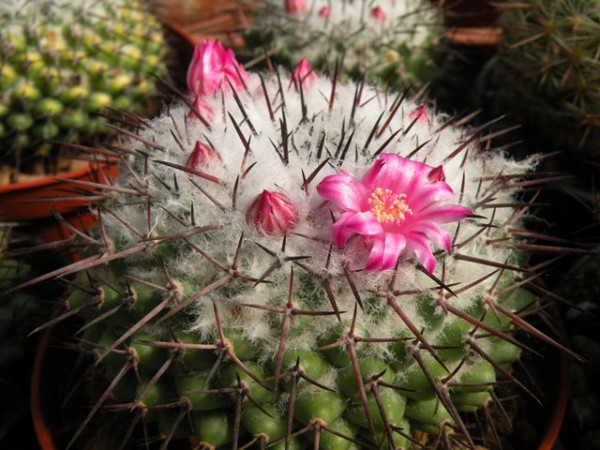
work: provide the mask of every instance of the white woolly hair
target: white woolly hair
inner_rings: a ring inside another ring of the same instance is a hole
[[[375,292],[384,289],[394,276],[396,290],[422,292],[397,299],[410,319],[435,344],[436,333],[417,311],[417,297],[440,291],[436,283],[419,269],[410,251],[402,253],[397,271],[364,271],[367,251],[356,238],[345,248],[329,247],[332,240],[331,206],[314,189],[323,177],[345,170],[359,179],[373,163],[375,152],[385,144],[384,152],[411,158],[434,167],[442,164],[447,182],[455,192],[454,203],[470,207],[479,218],[441,226],[450,233],[462,254],[503,264],[512,260],[514,251],[504,243],[492,244],[486,241],[506,236],[506,226],[517,221],[519,213],[513,207],[480,208],[485,199],[493,197],[495,203],[509,203],[518,189],[503,189],[497,178],[526,172],[534,166],[535,158],[519,162],[508,159],[502,152],[480,149],[466,130],[449,125],[449,118],[427,108],[428,120],[415,120],[415,112],[421,105],[405,98],[398,106],[399,94],[380,91],[377,87],[337,83],[332,101],[332,80],[321,76],[303,86],[302,93],[287,75],[264,77],[264,91],[258,74],[250,74],[245,88],[233,92],[228,88],[204,99],[214,113],[209,127],[196,118],[183,103],[175,104],[141,133],[141,138],[163,148],[153,151],[135,139],[131,144],[144,153],[152,152],[145,175],[124,173],[119,184],[126,187],[146,183],[152,194],[152,228],[155,236],[189,232],[190,207],[193,203],[196,227],[220,226],[209,233],[189,235],[166,260],[171,275],[192,285],[191,295],[227,274],[218,264],[230,265],[240,244],[239,271],[248,280],[265,280],[269,282],[237,281],[200,297],[195,303],[195,322],[189,327],[205,338],[215,334],[214,303],[223,326],[241,329],[246,337],[266,347],[267,352],[275,352],[281,315],[242,305],[252,304],[260,307],[286,304],[293,271],[293,296],[298,307],[327,311],[333,310],[318,280],[310,284],[316,273],[328,278],[343,320],[350,321],[356,302],[343,267],[349,268],[353,282],[363,299],[370,298],[370,306],[357,314],[357,325],[375,337],[391,337],[406,331],[406,326]],[[455,258],[440,251],[435,276],[458,292],[451,304],[465,310],[493,290],[496,268]],[[245,222],[246,210],[264,189],[285,194],[297,210],[300,220],[286,239],[285,253],[281,252],[283,237],[264,235]],[[183,167],[197,140],[213,147],[221,159],[213,158],[204,171],[221,181],[219,183],[172,168],[175,164]],[[338,323],[336,316],[319,316],[300,333],[290,334],[288,347],[314,348],[319,337]],[[114,205],[114,217],[121,217],[137,229],[147,229],[146,205],[127,198]],[[126,247],[138,244],[140,237],[112,216],[106,214],[104,226],[117,245]],[[128,266],[137,276],[155,281],[159,274],[144,268],[142,257]],[[285,123],[290,162],[283,161],[282,128]],[[328,156],[328,161],[304,190],[305,181]],[[289,256],[308,257],[297,263],[284,261]],[[337,151],[349,144],[343,160]],[[385,346],[380,345],[373,351],[385,355]],[[322,157],[316,156],[322,140]],[[131,164],[144,168],[142,161]],[[190,249],[191,243],[203,252]],[[234,121],[247,144],[239,136]]]

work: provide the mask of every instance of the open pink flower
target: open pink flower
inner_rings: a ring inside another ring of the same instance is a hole
[[[187,73],[187,83],[189,90],[197,96],[202,96],[209,95],[221,88],[228,89],[229,82],[236,88],[242,87],[248,76],[245,70],[237,61],[231,49],[225,49],[219,41],[205,40],[201,45],[195,47],[193,58]]]
[[[372,245],[366,266],[368,270],[385,270],[394,268],[402,252],[415,257],[431,274],[437,264],[431,248],[431,241],[450,253],[452,245],[451,236],[438,225],[458,221],[472,213],[468,208],[446,203],[455,194],[445,181],[442,167],[436,168],[392,154],[383,154],[365,174],[360,182],[350,174],[345,172],[325,177],[317,187],[318,193],[341,209],[343,213],[333,226],[333,237],[337,247],[343,247],[352,235],[357,234],[365,237]]]

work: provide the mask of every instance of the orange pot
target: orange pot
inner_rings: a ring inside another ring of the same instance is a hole
[[[37,237],[45,242],[50,242],[71,237],[70,227],[85,229],[95,224],[95,217],[89,210],[89,205],[100,198],[94,194],[101,194],[101,190],[97,187],[78,183],[83,182],[102,184],[114,181],[118,176],[117,161],[109,161],[100,163],[86,163],[77,168],[53,177],[41,177],[22,182],[0,186],[0,222],[14,222],[21,226],[29,234]],[[61,216],[63,220],[57,220],[57,213]]]

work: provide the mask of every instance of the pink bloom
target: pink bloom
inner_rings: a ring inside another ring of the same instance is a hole
[[[326,5],[325,4],[318,12],[318,16],[324,19],[326,19],[329,17],[330,11],[330,7]]]
[[[377,6],[371,9],[371,17],[376,20],[380,22],[384,22],[387,18],[387,16],[385,12],[381,7]]]
[[[217,152],[210,147],[200,141],[197,141],[193,151],[189,156],[186,162],[186,166],[192,170],[201,171],[205,168],[209,166],[211,162],[215,159],[221,161],[221,158]]]
[[[286,13],[291,14],[297,14],[305,12],[307,10],[306,1],[307,0],[284,0],[284,8]]]
[[[311,67],[307,59],[303,58],[299,63],[292,71],[291,78],[296,85],[302,84],[303,88],[308,86],[317,78]]]
[[[343,247],[353,234],[361,235],[372,244],[366,266],[368,270],[385,270],[394,268],[402,252],[415,257],[431,274],[437,265],[431,249],[431,241],[449,253],[452,246],[451,236],[438,225],[440,224],[459,221],[471,213],[469,209],[459,205],[448,204],[446,201],[453,197],[453,191],[445,181],[441,167],[436,168],[392,154],[383,154],[365,174],[360,182],[347,172],[325,177],[317,187],[317,192],[344,212],[333,226],[333,238],[338,247]]]
[[[221,88],[228,89],[229,82],[236,88],[242,87],[248,76],[243,67],[239,65],[231,49],[225,49],[219,41],[215,41],[205,40],[201,45],[195,47],[193,58],[187,73],[187,83],[189,90],[197,96],[203,96],[212,94],[217,90]]]
[[[248,224],[269,235],[281,235],[286,233],[292,229],[298,221],[298,215],[297,211],[288,198],[284,195],[280,193],[264,190],[251,204],[246,213],[246,220]]]

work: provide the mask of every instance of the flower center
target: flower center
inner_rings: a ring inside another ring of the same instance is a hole
[[[399,222],[403,221],[407,214],[412,214],[412,212],[403,199],[406,199],[406,194],[394,194],[390,189],[376,188],[371,194],[368,201],[372,212],[380,223]]]

